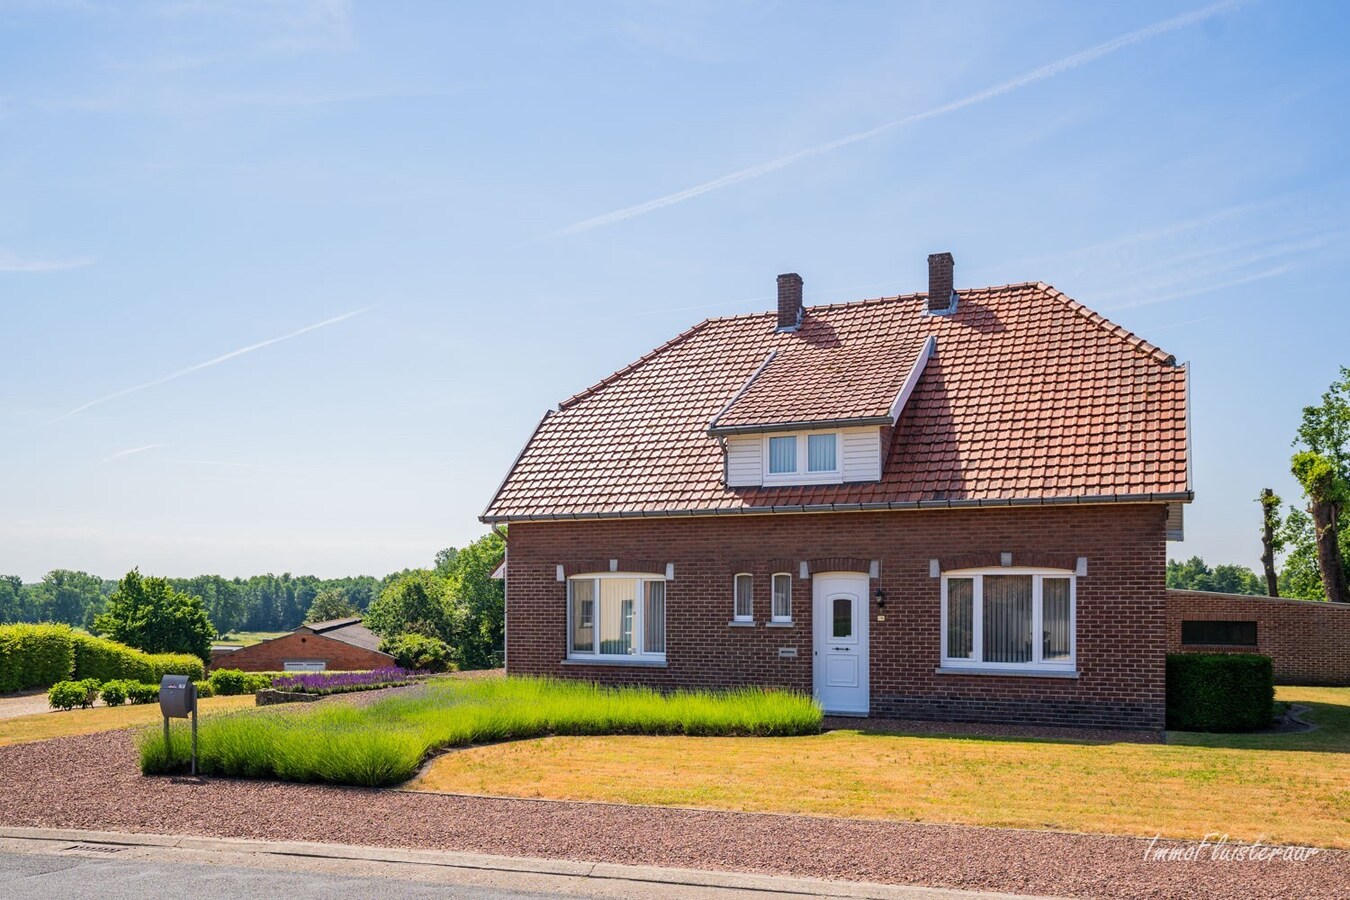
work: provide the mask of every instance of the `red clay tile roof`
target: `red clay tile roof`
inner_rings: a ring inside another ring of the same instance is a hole
[[[811,337],[779,347],[742,390],[712,422],[716,434],[776,425],[885,419],[888,425],[891,407],[928,338],[893,328],[892,324],[878,316],[855,331],[850,329],[848,345],[834,332],[817,328]]]
[[[1187,372],[1172,357],[1043,283],[964,290],[955,315],[926,316],[924,294],[808,308],[799,332],[776,332],[774,312],[707,320],[562,404],[543,419],[483,516],[484,521],[585,516],[656,515],[1054,502],[1124,499],[1188,500]],[[781,358],[784,364],[757,393],[754,385],[726,410],[738,422],[794,415],[793,408],[830,419],[871,413],[892,400],[917,350],[931,334],[937,345],[897,423],[879,483],[729,488],[723,485],[723,451],[708,426],[773,352],[777,353],[756,383],[767,377]],[[839,388],[857,383],[857,396]]]

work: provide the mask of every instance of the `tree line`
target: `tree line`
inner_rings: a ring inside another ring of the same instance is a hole
[[[356,615],[365,616],[373,629],[387,637],[412,631],[443,640],[453,647],[468,641],[477,648],[467,654],[477,660],[500,648],[504,601],[502,583],[489,578],[504,556],[504,541],[493,532],[462,549],[451,547],[438,552],[431,568],[402,570],[379,578],[367,575],[322,579],[312,575],[268,574],[245,578],[202,575],[189,578],[147,578],[157,591],[192,597],[201,606],[215,638],[241,631],[290,631],[304,623]],[[107,617],[110,598],[127,588],[127,578],[112,581],[81,571],[58,569],[47,573],[39,582],[25,583],[18,576],[0,575],[0,624],[19,622],[59,622],[96,631],[113,620]],[[410,604],[422,610],[414,620],[403,614],[410,595],[425,593],[427,600]],[[140,585],[140,573],[133,570],[131,584]]]

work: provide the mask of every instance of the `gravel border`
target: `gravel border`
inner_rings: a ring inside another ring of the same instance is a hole
[[[1350,897],[1350,851],[1323,851],[1303,862],[1145,861],[1149,841],[1127,837],[646,807],[501,799],[186,777],[145,778],[137,771],[132,732],[119,731],[0,748],[0,824],[343,843],[752,872],[1080,897],[1175,898],[1206,896],[1316,900]],[[1160,846],[1190,847],[1182,842],[1162,842]]]

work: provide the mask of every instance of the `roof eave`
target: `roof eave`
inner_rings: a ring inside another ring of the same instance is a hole
[[[1057,497],[989,498],[945,500],[889,501],[849,503],[799,504],[698,509],[674,508],[658,510],[624,510],[609,512],[584,512],[511,515],[484,515],[479,519],[486,524],[503,524],[522,521],[560,521],[604,519],[694,517],[741,515],[792,514],[828,512],[853,512],[1012,507],[1190,502],[1194,499],[1194,491],[1090,495],[1077,495]]]
[[[757,423],[729,426],[709,426],[708,433],[714,436],[725,436],[737,434],[750,434],[783,431],[793,431],[888,425],[894,424],[890,415],[779,422]]]

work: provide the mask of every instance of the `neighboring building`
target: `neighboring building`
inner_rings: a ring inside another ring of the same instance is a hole
[[[241,648],[212,648],[211,669],[226,668],[248,671],[284,671],[369,670],[395,665],[393,657],[379,651],[380,637],[362,625],[360,618],[347,618],[303,625],[290,634]]]
[[[951,254],[929,256],[929,293],[803,308],[800,276],[779,275],[777,312],[708,319],[545,414],[481,519],[508,525],[507,671],[671,688],[771,684],[814,693],[828,712],[915,718],[1154,728],[1164,725],[1166,632],[1165,541],[1181,538],[1182,504],[1189,502],[1187,369],[1166,353],[1042,283],[953,291]]]
[[[1240,652],[1259,653],[1271,657],[1277,684],[1350,686],[1350,604],[1182,590],[1168,590],[1168,640],[1170,652]]]

